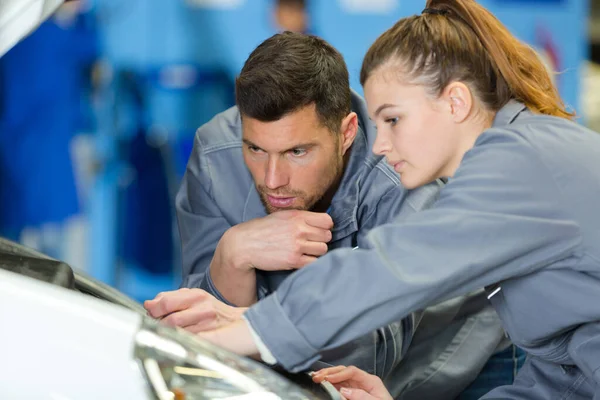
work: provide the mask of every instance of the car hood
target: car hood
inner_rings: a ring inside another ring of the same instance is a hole
[[[11,48],[23,38],[37,28],[39,24],[49,17],[65,0],[2,0],[0,3],[0,57],[6,53]]]

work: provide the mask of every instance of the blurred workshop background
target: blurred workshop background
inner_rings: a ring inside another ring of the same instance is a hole
[[[189,155],[195,130],[217,113],[234,104],[234,79],[248,55],[259,42],[281,29],[313,33],[327,39],[344,54],[350,71],[352,87],[362,93],[358,77],[362,57],[374,39],[400,17],[420,13],[426,1],[418,0],[80,0],[63,5],[56,14],[0,60],[0,234],[40,250],[94,276],[139,300],[153,297],[157,292],[177,288],[180,281],[179,243],[173,201]],[[516,34],[536,48],[552,69],[561,73],[555,77],[565,102],[579,113],[579,122],[600,130],[600,0],[480,0]]]

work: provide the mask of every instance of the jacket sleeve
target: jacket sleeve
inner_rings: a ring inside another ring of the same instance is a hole
[[[212,184],[202,149],[202,144],[197,133],[191,155],[180,188],[176,197],[176,209],[181,240],[182,252],[182,287],[203,289],[225,303],[230,304],[215,287],[210,277],[209,268],[214,252],[221,237],[231,226],[222,214],[215,201],[210,194]]]
[[[413,311],[503,280],[524,275],[574,257],[581,240],[579,227],[561,206],[562,194],[533,149],[514,133],[489,134],[466,154],[457,173],[443,189],[434,207],[373,229],[368,238],[368,248],[357,250],[335,250],[295,274],[281,285],[277,292],[257,304],[246,313],[247,319],[280,364],[292,371],[303,369],[318,359],[319,351],[344,343],[375,328],[400,319]]]

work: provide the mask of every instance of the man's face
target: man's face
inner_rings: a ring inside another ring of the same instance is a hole
[[[342,174],[344,150],[339,132],[333,133],[319,122],[315,106],[310,105],[273,122],[263,122],[247,117],[242,117],[243,137],[243,153],[245,162],[251,173],[262,201],[268,213],[289,209],[311,210]]]

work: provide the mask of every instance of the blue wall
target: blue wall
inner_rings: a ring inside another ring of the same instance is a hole
[[[125,71],[132,77],[144,99],[143,112],[136,123],[115,130],[110,120],[115,118],[110,97],[100,108],[103,121],[99,121],[98,150],[106,165],[96,180],[92,217],[92,273],[110,283],[115,281],[114,267],[118,224],[117,186],[123,161],[117,150],[119,141],[130,140],[139,124],[146,130],[163,132],[180,154],[175,157],[178,163],[173,169],[179,173],[183,170],[195,129],[233,102],[233,81],[250,52],[263,40],[277,31],[270,16],[271,0],[238,0],[239,6],[231,9],[214,9],[192,6],[193,0],[95,0],[93,6],[97,17],[103,57],[116,76]],[[555,63],[554,68],[563,72],[558,79],[558,85],[565,102],[578,110],[580,69],[586,56],[588,0],[481,0],[482,4],[487,7],[520,38],[537,48],[551,53]],[[359,0],[311,0],[310,5],[311,31],[326,39],[342,52],[347,62],[353,88],[362,93],[358,80],[362,59],[370,44],[399,18],[420,13],[426,1],[412,0],[369,0],[391,4],[384,13],[369,12],[359,13],[349,11],[343,4],[357,4]],[[120,102],[127,103],[127,89],[119,86],[118,80],[114,80],[108,91],[115,94]],[[167,289],[174,283],[168,279],[142,292],[130,294],[140,298],[149,297],[156,288]]]
[[[183,0],[160,1],[156,0],[96,0],[103,23],[101,27],[103,33],[106,56],[115,66],[146,70],[167,65],[186,63],[210,69],[222,69],[233,79],[254,47],[276,31],[270,20],[270,0],[245,0],[236,8],[224,10],[196,7]],[[561,93],[567,103],[578,108],[579,67],[586,54],[586,19],[588,8],[588,0],[482,0],[481,4],[487,7],[520,38],[538,48],[551,47],[558,59],[557,67],[562,73],[558,82]],[[363,55],[375,38],[401,17],[419,13],[425,2],[416,0],[390,2],[394,5],[386,14],[348,12],[343,6],[348,0],[314,0],[309,3],[313,31],[328,40],[343,53],[349,66],[352,86],[359,91],[358,75]],[[193,116],[181,115],[191,97],[184,98],[181,92],[179,96],[165,96],[155,99],[157,111],[156,118],[175,128],[190,128],[186,125],[205,120],[214,110],[205,106]]]

